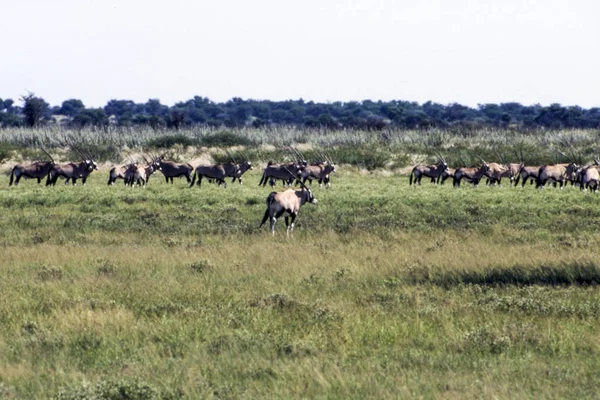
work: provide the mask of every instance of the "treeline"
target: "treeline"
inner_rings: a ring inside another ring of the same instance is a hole
[[[51,106],[41,97],[30,93],[19,99],[19,105],[12,99],[0,99],[0,127],[37,126],[54,124],[72,128],[114,126],[149,126],[155,129],[171,128],[176,129],[194,126],[258,127],[282,125],[315,128],[381,130],[390,127],[411,129],[465,127],[474,128],[493,127],[546,128],[551,129],[574,128],[600,128],[600,107],[585,109],[578,106],[563,106],[559,104],[525,106],[515,102],[496,104],[480,104],[475,108],[464,106],[456,103],[445,105],[429,101],[423,104],[405,101],[359,101],[322,103],[300,100],[275,101],[234,98],[224,103],[216,103],[205,97],[198,96],[170,107],[161,103],[159,99],[150,99],[144,103],[136,103],[130,100],[110,100],[103,108],[87,108],[81,100],[75,99],[64,100],[60,106]]]

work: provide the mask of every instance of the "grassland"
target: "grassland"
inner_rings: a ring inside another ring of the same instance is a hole
[[[252,171],[243,186],[188,188],[181,179],[171,186],[155,175],[147,189],[106,188],[106,172],[91,175],[88,186],[39,187],[32,181],[23,181],[19,187],[0,186],[0,398],[414,398],[594,398],[600,385],[600,305],[598,249],[599,196],[574,190],[532,189],[436,186],[408,187],[407,177],[345,168],[334,177],[332,190],[315,190],[320,204],[302,207],[293,238],[286,238],[282,223],[273,239],[267,229],[258,229],[268,189],[256,187],[260,172]]]

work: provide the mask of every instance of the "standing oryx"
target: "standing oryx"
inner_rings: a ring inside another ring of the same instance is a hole
[[[179,177],[184,176],[189,184],[191,181],[191,176],[194,169],[189,163],[178,164],[172,161],[164,161],[163,158],[166,153],[164,153],[155,159],[157,160],[159,169],[164,176],[167,183],[169,183],[169,178],[173,185],[173,177]]]
[[[195,168],[193,178],[189,187],[193,187],[196,181],[196,177],[198,177],[198,182],[197,184],[199,188],[201,185],[202,178],[205,177],[210,180],[215,180],[219,185],[223,184],[226,189],[227,185],[225,181],[227,175],[223,164],[212,164],[208,165],[200,165]],[[238,169],[237,164],[234,164],[237,171]]]
[[[125,184],[127,184],[126,176],[128,172],[128,170],[134,166],[135,165],[132,161],[130,164],[114,167],[109,171],[109,176],[107,184],[110,185],[114,185],[114,184],[117,179],[121,179],[125,180]]]
[[[125,185],[129,185],[134,187],[136,184],[145,188],[149,180],[149,178],[157,169],[160,170],[160,162],[156,159],[152,159],[149,161],[144,157],[146,164],[130,164],[125,172],[124,181],[125,179]]]
[[[72,184],[75,185],[77,179],[82,178],[83,185],[85,185],[87,177],[93,170],[98,170],[97,165],[89,153],[87,155],[77,149],[74,150],[82,157],[82,161],[78,163],[56,164],[51,168],[46,181],[46,186],[51,185],[55,185],[59,177],[66,178],[65,185],[72,179]]]
[[[559,183],[561,190],[567,181],[575,181],[577,176],[581,169],[578,165],[572,162],[567,164],[567,163],[551,165],[545,165],[540,167],[536,184],[536,188],[544,187],[544,186],[548,180]]]
[[[456,170],[455,168],[447,168],[446,171],[443,172],[440,177],[437,178],[437,183],[443,185],[448,178],[450,178],[454,179],[455,174]]]
[[[15,186],[19,184],[20,179],[23,177],[27,179],[37,179],[37,183],[40,184],[42,179],[46,177],[49,173],[52,168],[55,164],[54,160],[51,156],[44,148],[40,149],[49,157],[51,161],[44,161],[46,162],[39,161],[26,165],[20,164],[16,165],[11,171],[9,183],[10,187],[14,182]]]
[[[522,188],[524,187],[528,180],[530,180],[531,185],[538,180],[539,172],[542,166],[539,165],[535,166],[526,166],[522,164],[514,182],[515,186],[517,186],[521,177],[522,181]]]
[[[592,164],[581,169],[579,173],[578,179],[581,191],[586,191],[588,188],[594,192],[594,193],[598,191],[599,186],[600,182],[600,165],[596,164]],[[596,158],[594,162],[597,162]]]
[[[301,168],[300,172],[300,176],[302,179],[302,183],[304,183],[308,180],[310,185],[312,185],[312,180],[315,179],[319,181],[319,187],[324,183],[326,186],[326,188],[330,187],[330,174],[335,173],[336,171],[335,165],[329,161],[325,161],[324,163],[320,163],[310,164]]]
[[[489,166],[484,160],[480,158],[482,161],[482,165],[479,167],[460,168],[456,169],[453,180],[453,187],[460,187],[461,180],[464,179],[474,184],[475,187],[477,187],[480,180],[484,177],[486,172],[489,170]]]
[[[275,224],[277,219],[284,213],[288,213],[291,218],[291,223],[289,217],[285,216],[286,227],[287,234],[293,231],[295,220],[302,205],[308,202],[313,204],[317,204],[317,200],[310,189],[301,182],[301,188],[297,189],[290,188],[282,192],[271,192],[266,201],[267,207],[259,228],[269,219],[272,234],[275,235]]]
[[[421,165],[415,166],[412,170],[410,174],[409,182],[409,186],[413,184],[413,175],[415,184],[421,185],[421,180],[423,176],[431,178],[433,183],[439,178],[447,171],[448,165],[444,158],[439,154],[438,155],[439,159],[437,163],[432,165]]]
[[[290,187],[298,175],[302,167],[306,167],[306,163],[295,162],[286,164],[275,164],[269,161],[263,172],[259,185],[265,187],[268,181],[271,187],[274,186],[276,180],[282,180],[284,187],[287,183]]]
[[[242,183],[242,175],[248,171],[253,169],[252,163],[244,155],[245,161],[238,163],[228,150],[227,153],[231,159],[233,163],[223,163],[222,165],[225,171],[225,177],[232,177],[232,183],[235,183],[236,178],[241,185]]]

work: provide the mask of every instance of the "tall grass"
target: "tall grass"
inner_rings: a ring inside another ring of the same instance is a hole
[[[280,225],[274,238],[258,226],[269,190],[257,187],[260,171],[250,171],[244,185],[189,187],[181,180],[167,186],[160,177],[152,177],[147,190],[105,185],[106,170],[90,175],[88,186],[39,187],[29,180],[16,187],[0,186],[0,383],[0,397],[77,399],[82,398],[475,398],[591,398],[599,386],[600,299],[597,226],[600,221],[596,195],[580,193],[575,189],[553,190],[435,186],[409,187],[405,177],[361,173],[352,168],[338,171],[329,190],[314,188],[320,204],[302,206],[294,235],[288,238]]]
[[[114,162],[120,153],[134,149],[169,149],[175,146],[201,148],[230,148],[238,145],[250,150],[272,146],[281,149],[297,146],[333,153],[346,163],[371,169],[401,167],[420,162],[432,162],[440,152],[454,167],[477,163],[480,156],[489,161],[519,162],[521,158],[528,164],[563,162],[566,158],[559,153],[564,152],[570,158],[588,161],[600,152],[600,130],[539,130],[527,131],[506,129],[456,130],[391,130],[379,131],[306,129],[293,127],[253,128],[227,129],[223,128],[195,127],[178,131],[144,128],[129,128],[111,127],[104,129],[63,130],[54,127],[41,129],[9,128],[0,131],[0,157],[2,157],[2,148],[32,148],[42,146],[52,149],[67,148],[71,143],[98,151],[109,148]]]

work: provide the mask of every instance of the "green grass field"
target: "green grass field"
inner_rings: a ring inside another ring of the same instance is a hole
[[[333,179],[331,190],[314,190],[319,203],[301,208],[293,237],[286,237],[283,219],[278,224],[275,239],[266,228],[258,230],[269,189],[257,187],[260,171],[252,171],[243,186],[188,188],[183,179],[168,186],[160,174],[153,176],[147,189],[106,186],[107,172],[93,173],[87,187],[58,185],[49,189],[24,179],[17,188],[0,185],[0,398],[123,399],[168,398],[592,398],[600,386],[600,266],[598,259],[600,197],[568,186],[565,190],[499,187],[408,186],[408,178],[342,168]]]

